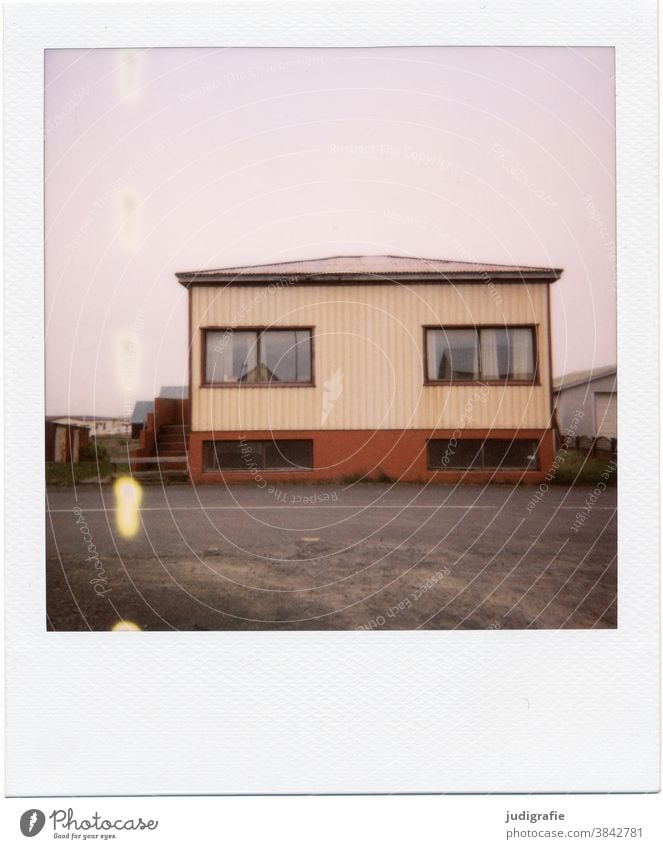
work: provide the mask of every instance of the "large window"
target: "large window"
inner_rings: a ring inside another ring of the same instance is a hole
[[[531,439],[431,439],[428,443],[428,468],[432,470],[470,470],[474,469],[533,470],[538,469],[537,440]]]
[[[207,441],[203,443],[203,466],[205,471],[245,471],[252,472],[266,470],[310,470],[313,466],[313,440],[278,439],[280,440],[227,440]]]
[[[438,328],[426,328],[426,381],[431,382],[510,381],[534,382],[536,374],[536,347],[534,326],[520,327]]]
[[[312,380],[312,334],[310,329],[237,329],[230,328],[223,330],[206,330],[204,348],[204,371],[205,383],[209,385],[227,384],[271,385],[278,384],[310,384]]]

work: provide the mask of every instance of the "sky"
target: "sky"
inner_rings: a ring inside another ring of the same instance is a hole
[[[562,267],[565,274],[552,287],[554,375],[616,363],[614,54],[611,48],[453,48],[47,50],[45,56],[45,206],[46,414],[127,415],[136,400],[153,398],[162,386],[188,383],[187,297],[174,272],[349,254],[392,254],[468,261]]]

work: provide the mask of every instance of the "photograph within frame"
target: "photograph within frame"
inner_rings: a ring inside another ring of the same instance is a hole
[[[48,630],[504,630],[617,628],[614,52],[611,48],[441,48],[48,50],[45,77],[47,618]],[[398,85],[383,84],[398,71]]]

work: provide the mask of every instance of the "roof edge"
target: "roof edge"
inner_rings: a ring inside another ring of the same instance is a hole
[[[277,282],[288,285],[308,285],[315,284],[342,285],[349,282],[363,281],[376,285],[391,285],[410,282],[433,283],[448,283],[456,281],[484,283],[488,280],[499,282],[536,282],[553,283],[560,279],[564,269],[553,268],[549,269],[480,272],[476,271],[394,272],[387,274],[380,274],[363,272],[335,273],[269,273],[181,272],[174,274],[182,286],[223,284],[236,286],[265,285]]]
[[[236,266],[213,269],[175,272],[175,276],[183,286],[204,284],[257,285],[278,282],[291,284],[338,283],[357,281],[388,284],[415,280],[424,282],[428,281],[475,280],[539,280],[553,283],[563,274],[563,269],[546,267],[509,265],[494,263],[399,255],[341,255],[246,266]],[[347,264],[345,269],[334,268],[331,264],[335,260],[343,260]],[[361,264],[369,260],[377,260],[377,267],[369,268]],[[389,261],[400,261],[400,267],[389,268]],[[403,263],[418,267],[403,267]]]
[[[593,370],[585,376],[580,378],[576,378],[566,383],[564,381],[564,376],[557,378],[553,378],[553,391],[556,393],[585,384],[604,379],[617,374],[617,365],[612,366],[606,366]]]

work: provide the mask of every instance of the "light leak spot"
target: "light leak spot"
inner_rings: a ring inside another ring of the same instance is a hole
[[[114,491],[116,502],[116,524],[119,534],[126,538],[132,538],[137,534],[140,526],[140,505],[142,501],[142,489],[136,481],[129,477],[120,477],[115,484]]]
[[[142,630],[139,626],[132,622],[127,620],[120,620],[114,625],[113,625],[111,630],[114,632],[127,631],[139,632]]]
[[[118,71],[120,96],[127,101],[136,101],[142,99],[143,67],[145,58],[144,51],[139,49],[127,49],[120,51],[118,58]]]
[[[123,396],[127,399],[132,401],[131,408],[135,398],[138,386],[138,379],[140,375],[142,366],[142,346],[140,337],[137,331],[132,330],[118,332],[114,339],[114,371],[117,384]]]
[[[142,212],[140,196],[134,188],[128,186],[115,191],[115,197],[117,224],[121,242],[129,249],[133,249],[140,243],[142,228]]]

